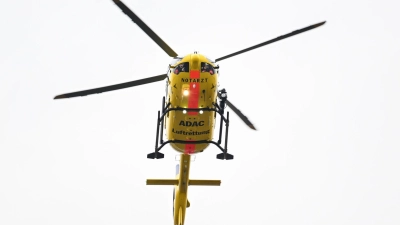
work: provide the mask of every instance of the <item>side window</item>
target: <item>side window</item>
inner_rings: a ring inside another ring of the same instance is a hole
[[[183,62],[185,63],[181,63],[177,65],[174,69],[174,73],[178,75],[181,72],[189,72],[189,62]]]
[[[207,72],[211,74],[211,75],[215,74],[214,68],[213,68],[211,64],[203,62],[201,64],[201,72]]]

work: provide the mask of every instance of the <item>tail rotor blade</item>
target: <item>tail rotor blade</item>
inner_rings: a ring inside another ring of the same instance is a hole
[[[83,96],[94,94],[98,94],[104,92],[112,91],[131,87],[155,82],[164,80],[167,76],[167,74],[163,74],[161,75],[155,76],[138,80],[108,86],[97,88],[81,91],[63,94],[62,95],[58,95],[53,99],[59,99]]]
[[[149,27],[132,11],[128,8],[125,4],[118,0],[113,0],[116,5],[135,23],[155,42],[171,57],[175,57],[179,55],[169,46]]]
[[[235,56],[254,49],[270,44],[289,37],[299,34],[304,32],[318,27],[321,26],[327,22],[325,21],[318,23],[292,32],[278,37],[270,40],[253,46],[234,53],[218,58],[214,61],[219,61]]]

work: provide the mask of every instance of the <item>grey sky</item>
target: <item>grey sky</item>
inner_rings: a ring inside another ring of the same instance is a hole
[[[191,168],[191,179],[222,179],[222,187],[189,187],[191,207],[187,210],[186,225],[215,224],[338,225],[400,224],[399,140],[400,130],[400,78],[399,5],[394,1],[253,1],[142,1],[124,0],[126,4],[181,56],[195,50],[214,59],[318,22],[327,21],[322,27],[220,62],[221,73],[220,88],[227,88],[229,98],[257,127],[258,131],[249,130],[235,114],[231,116],[229,151],[236,156],[232,162],[214,159],[219,150],[212,146],[197,157]],[[166,159],[149,161],[145,156],[154,149],[157,110],[161,107],[164,82],[87,97],[54,101],[53,97],[58,94],[114,84],[161,74],[166,71],[170,58],[109,0],[71,1],[21,1],[0,2],[0,103],[0,224],[58,224],[172,224],[172,187],[145,186],[145,178],[174,178],[176,152],[169,147],[163,149]]]

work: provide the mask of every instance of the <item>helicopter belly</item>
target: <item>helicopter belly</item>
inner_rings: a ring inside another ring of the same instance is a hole
[[[171,112],[170,117],[167,122],[170,126],[168,126],[167,134],[168,140],[180,140],[189,142],[193,141],[212,140],[214,124],[215,123],[214,119],[213,112],[208,111],[198,115],[189,115],[179,111]],[[208,143],[198,144],[192,144],[188,143],[184,144],[176,143],[171,143],[171,146],[176,150],[180,152],[190,154],[194,153],[201,152],[209,145]]]

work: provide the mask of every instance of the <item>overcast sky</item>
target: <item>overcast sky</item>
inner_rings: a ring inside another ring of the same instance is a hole
[[[192,163],[190,178],[196,179],[222,179],[221,187],[190,187],[188,193],[191,204],[186,216],[186,225],[239,224],[310,225],[340,225],[400,224],[400,142],[400,68],[400,22],[399,5],[396,1],[293,1],[218,1],[149,0],[145,1],[125,0],[126,4],[181,56],[196,51],[212,58],[217,58],[321,21],[328,21],[324,26],[220,62],[220,88],[226,88],[229,99],[256,125],[257,131],[250,130],[236,115],[231,114],[229,152],[236,157],[231,161],[217,160],[218,148],[211,146]],[[110,0],[62,1],[36,0],[0,1],[0,225],[46,224],[50,225],[125,224],[172,224],[172,186],[145,186],[146,178],[174,178],[177,152],[167,145],[162,151],[166,157],[161,160],[147,160],[146,154],[154,151],[156,118],[164,91],[164,82],[79,98],[52,100],[55,95],[135,80],[165,73],[171,58],[141,30]]]

